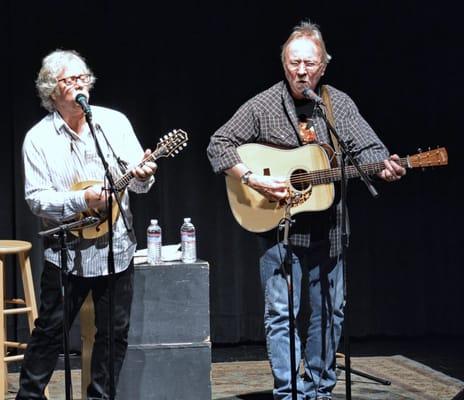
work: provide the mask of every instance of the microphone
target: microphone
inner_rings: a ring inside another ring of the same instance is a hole
[[[86,96],[82,93],[78,93],[75,98],[75,102],[79,104],[83,110],[85,115],[87,116],[91,116],[92,114],[90,106],[88,103],[88,100]]]
[[[321,97],[316,94],[313,90],[309,88],[305,88],[302,93],[303,97],[304,97],[307,99],[312,100],[317,104],[323,104],[323,101]]]
[[[58,233],[61,231],[67,231],[75,229],[85,228],[89,226],[94,225],[100,221],[100,218],[89,216],[79,220],[69,223],[65,223],[56,227],[43,231],[38,232],[38,236],[42,237],[45,236],[50,236]]]

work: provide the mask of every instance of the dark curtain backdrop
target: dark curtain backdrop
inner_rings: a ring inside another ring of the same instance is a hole
[[[292,27],[305,16],[319,23],[333,58],[324,80],[351,95],[363,114],[391,150],[402,155],[415,153],[418,147],[447,146],[450,157],[449,167],[426,171],[411,171],[399,184],[376,184],[381,196],[374,201],[360,182],[352,180],[349,189],[352,234],[348,270],[353,335],[401,335],[414,336],[434,334],[464,335],[464,324],[462,316],[464,271],[460,252],[464,246],[460,191],[462,134],[462,17],[452,1],[326,2],[177,1],[173,2],[83,1],[77,2],[49,1],[31,2],[3,0],[0,16],[1,26],[3,94],[0,98],[2,114],[1,123],[3,141],[0,160],[4,185],[1,197],[1,238],[32,240],[35,280],[41,275],[41,245],[36,235],[39,226],[24,202],[21,174],[21,146],[26,131],[45,114],[36,96],[34,81],[44,55],[57,48],[76,49],[85,57],[98,78],[90,102],[117,109],[129,116],[143,146],[153,148],[159,137],[174,128],[182,128],[190,134],[189,147],[175,159],[160,159],[156,185],[150,193],[131,198],[139,247],[146,247],[145,230],[150,218],[158,218],[162,224],[165,244],[179,243],[179,230],[183,217],[190,216],[197,228],[199,257],[210,262],[211,328],[214,343],[230,343],[263,340],[262,307],[254,236],[237,226],[227,204],[223,177],[213,175],[205,151],[211,134],[246,100],[283,78],[279,52]],[[16,276],[9,270],[9,291],[16,290]],[[22,334],[24,322],[9,327]]]

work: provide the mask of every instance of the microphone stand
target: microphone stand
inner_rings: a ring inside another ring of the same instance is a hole
[[[88,217],[78,221],[60,225],[60,226],[44,231],[37,233],[41,237],[47,237],[51,236],[60,239],[60,252],[61,266],[60,281],[62,293],[63,309],[63,346],[65,370],[65,396],[66,400],[72,399],[72,387],[71,372],[69,352],[69,291],[69,273],[67,265],[67,244],[66,246],[67,235],[70,230],[76,229],[93,224],[98,222],[98,218],[92,217]]]
[[[281,271],[287,283],[288,295],[289,321],[289,334],[290,356],[291,380],[291,386],[292,400],[297,400],[297,371],[295,351],[295,318],[294,314],[293,287],[293,278],[292,255],[293,254],[291,242],[289,239],[289,232],[292,222],[290,213],[291,205],[291,197],[290,195],[286,202],[284,222],[278,227],[284,230],[283,245],[286,251],[285,257],[283,262],[281,265]]]
[[[371,194],[374,198],[378,197],[378,193],[370,181],[368,177],[356,161],[347,147],[345,142],[341,139],[333,125],[330,123],[322,106],[325,106],[322,100],[317,96],[303,94],[315,101],[315,107],[320,111],[328,130],[331,132],[338,142],[342,153],[340,157],[341,181],[341,195],[342,219],[341,233],[342,251],[342,260],[343,272],[344,290],[343,294],[344,298],[344,340],[346,388],[346,400],[351,400],[351,371],[350,332],[349,314],[348,289],[347,260],[347,251],[349,246],[347,216],[347,181],[345,167],[345,156],[349,159],[351,163],[357,170],[361,179],[364,183]]]
[[[104,156],[100,145],[98,141],[92,119],[92,115],[90,107],[83,107],[84,113],[96,146],[97,153],[103,165],[105,172],[105,178],[108,183],[108,187],[105,186],[104,190],[106,191],[107,197],[108,232],[108,286],[109,300],[108,298],[109,334],[108,352],[109,356],[108,364],[109,376],[109,399],[114,400],[115,396],[114,356],[114,279],[115,271],[113,245],[113,217],[112,213],[113,199],[113,193],[119,208],[120,212],[126,227],[130,232],[130,229],[127,224],[126,218],[119,199],[112,175],[109,170],[109,166]]]

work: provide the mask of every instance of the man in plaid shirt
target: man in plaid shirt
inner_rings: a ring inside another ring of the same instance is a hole
[[[246,102],[225,125],[218,129],[211,138],[208,148],[208,156],[215,172],[227,174],[238,179],[270,200],[279,201],[288,197],[287,177],[265,176],[258,171],[251,171],[240,158],[236,149],[240,145],[252,142],[275,145],[286,148],[293,148],[310,143],[331,144],[330,134],[322,117],[316,110],[314,102],[305,98],[303,91],[308,88],[319,93],[319,82],[331,57],[327,52],[319,27],[308,21],[304,21],[295,27],[282,48],[282,61],[286,80],[278,83]],[[296,223],[291,227],[290,236],[293,252],[292,261],[295,317],[300,310],[300,296],[303,289],[308,291],[310,313],[303,354],[300,354],[301,342],[296,330],[296,366],[303,356],[305,372],[304,377],[297,376],[297,392],[299,400],[331,399],[331,393],[336,383],[335,354],[340,338],[343,319],[343,267],[341,257],[341,209],[339,201],[327,211],[295,215]],[[274,399],[291,399],[291,384],[287,284],[280,268],[286,253],[282,243],[275,243],[276,234],[259,236],[263,249],[260,261],[261,280],[265,298],[265,313],[264,317],[267,349],[274,377]],[[331,86],[327,86],[331,101],[337,131],[359,163],[370,163],[384,160],[385,168],[377,176],[387,181],[396,181],[407,172],[397,162],[399,158],[396,154],[389,156],[388,151],[372,129],[360,114],[356,106],[349,96]],[[302,275],[309,277],[302,282]]]

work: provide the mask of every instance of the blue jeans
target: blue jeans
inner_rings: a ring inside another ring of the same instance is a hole
[[[301,324],[296,324],[295,335],[296,363],[297,371],[303,357],[305,373],[303,377],[297,375],[297,391],[299,400],[307,400],[314,399],[318,396],[330,396],[336,383],[335,356],[341,334],[343,318],[343,270],[341,258],[330,258],[328,244],[319,243],[310,248],[294,247],[292,256],[293,274],[294,313],[296,320],[300,312],[308,314]],[[287,284],[281,270],[281,265],[285,257],[286,252],[281,243],[267,249],[260,259],[261,280],[265,298],[265,312],[264,316],[267,350],[274,378],[274,400],[291,400],[291,390],[288,293]]]

